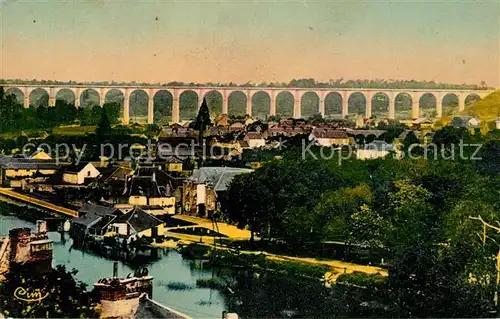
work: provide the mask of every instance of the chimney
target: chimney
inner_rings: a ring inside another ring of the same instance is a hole
[[[47,222],[43,220],[37,220],[36,225],[37,223],[37,232],[40,233],[46,233],[47,231]]]
[[[118,262],[115,261],[113,265],[113,278],[117,278],[118,276]]]

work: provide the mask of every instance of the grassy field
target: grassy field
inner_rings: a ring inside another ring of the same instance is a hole
[[[53,135],[76,136],[84,135],[86,134],[94,132],[96,128],[96,126],[68,126],[66,127],[58,127],[53,129],[52,132]]]

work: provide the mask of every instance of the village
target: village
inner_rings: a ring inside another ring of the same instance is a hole
[[[160,127],[154,139],[153,150],[145,150],[144,146],[135,147],[133,155],[118,160],[102,156],[100,160],[76,163],[59,161],[54,159],[59,154],[49,153],[42,148],[35,148],[29,156],[16,155],[16,149],[11,156],[0,155],[1,194],[50,208],[58,205],[59,212],[70,218],[72,238],[81,240],[90,238],[102,240],[106,237],[113,237],[129,243],[140,238],[150,238],[150,242],[167,237],[187,238],[199,229],[208,234],[217,232],[211,222],[221,209],[221,201],[234,176],[251,172],[270,160],[278,160],[293,139],[319,147],[351,147],[354,151],[348,155],[359,160],[381,158],[391,154],[398,157],[408,136],[413,134],[415,142],[421,145],[431,144],[435,129],[433,120],[422,118],[398,122],[382,119],[363,119],[360,115],[353,121],[317,118],[308,120],[288,118],[275,121],[255,120],[247,116],[246,120],[234,120],[223,114],[212,118],[213,124],[207,128],[203,146],[199,142],[199,132],[190,122],[180,123]],[[480,120],[472,116],[454,116],[449,125],[473,131],[480,127]],[[249,239],[249,232],[227,224],[221,236]],[[43,138],[37,137],[29,140],[33,145],[45,143]],[[138,131],[144,130],[144,126],[133,123],[132,128]],[[271,154],[264,162],[259,154]],[[400,128],[399,135],[394,135],[394,127]],[[493,124],[500,128],[500,119]]]

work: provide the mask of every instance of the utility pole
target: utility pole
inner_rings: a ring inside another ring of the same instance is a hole
[[[498,309],[499,294],[498,293],[500,282],[500,244],[494,239],[488,236],[487,235],[487,227],[497,231],[497,233],[500,233],[500,227],[494,226],[490,224],[483,220],[482,216],[475,217],[469,216],[470,219],[475,220],[479,220],[483,225],[482,235],[478,235],[481,239],[483,246],[486,244],[486,239],[488,238],[492,240],[498,247],[498,251],[496,257],[496,280],[495,285],[494,300],[495,308]]]

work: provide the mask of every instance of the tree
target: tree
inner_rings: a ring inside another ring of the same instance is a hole
[[[98,318],[97,314],[94,309],[95,301],[86,289],[86,284],[78,282],[74,278],[78,270],[66,271],[65,266],[59,265],[43,276],[22,272],[10,272],[5,275],[6,279],[0,287],[0,307],[6,316],[20,318],[59,318],[63,317],[78,318]],[[47,294],[46,298],[38,302],[27,303],[14,297],[13,292],[19,287],[33,290],[40,289],[43,295]]]
[[[100,120],[97,126],[96,131],[96,135],[104,137],[110,135],[111,131],[111,124],[110,124],[106,110],[103,107],[101,110]]]
[[[205,98],[204,98],[195,121],[195,126],[199,131],[199,142],[201,143],[203,139],[204,131],[206,130],[207,126],[211,123],[210,119],[210,115],[207,103]]]

